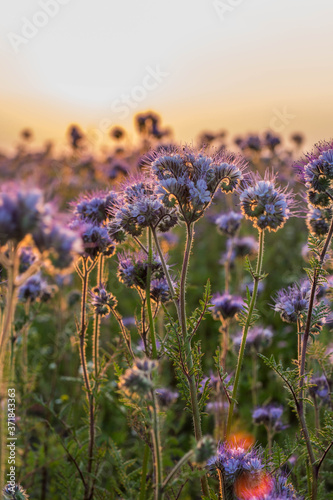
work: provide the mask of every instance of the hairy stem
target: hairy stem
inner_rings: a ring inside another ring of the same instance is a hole
[[[202,438],[201,419],[197,395],[197,390],[195,376],[193,372],[193,359],[190,339],[188,337],[186,311],[186,279],[188,270],[190,254],[193,241],[194,233],[193,224],[187,224],[187,238],[183,262],[180,283],[179,310],[179,319],[185,346],[189,386],[195,436],[197,443]],[[210,498],[208,480],[205,474],[201,479],[202,492],[206,497]]]
[[[317,496],[318,469],[315,463],[316,460],[308,431],[305,416],[303,396],[304,396],[304,382],[307,347],[311,329],[311,324],[314,304],[318,283],[318,281],[325,257],[330,245],[333,233],[333,217],[331,223],[331,224],[319,258],[319,266],[314,271],[309,301],[307,318],[303,338],[301,354],[300,371],[300,380],[299,385],[300,391],[299,408],[298,412],[304,437],[306,444],[310,461],[312,473],[312,488],[311,499],[316,500]]]
[[[101,318],[99,314],[95,313],[94,316],[93,339],[92,345],[93,347],[93,359],[94,365],[95,383],[97,386],[97,382],[99,371],[99,348],[100,326]],[[98,288],[102,283],[103,277],[104,261],[104,257],[101,253],[98,258],[97,277],[96,284]]]
[[[149,227],[147,230],[148,242],[148,265],[147,276],[146,297],[147,307],[149,322],[149,327],[152,345],[152,355],[155,360],[157,357],[157,352],[155,330],[154,321],[152,312],[150,292],[151,279],[152,261],[153,257],[152,240],[152,231]]]
[[[141,479],[140,488],[140,495],[139,500],[146,500],[146,488],[147,474],[149,455],[150,449],[148,444],[145,444],[143,460],[142,467]]]
[[[92,391],[87,367],[86,350],[86,333],[87,327],[86,312],[87,296],[89,280],[89,274],[93,266],[87,267],[87,258],[82,257],[82,289],[81,312],[81,323],[79,332],[79,342],[80,356],[83,375],[84,385],[86,391],[89,410],[89,436],[88,459],[88,465],[87,470],[89,475],[85,484],[84,500],[89,500],[92,496],[93,492],[91,490],[90,484],[91,482],[89,477],[92,471],[94,446],[95,434],[95,425],[94,404],[95,406],[94,396]]]
[[[259,250],[256,269],[253,279],[254,285],[248,314],[245,325],[243,329],[242,339],[240,348],[239,353],[235,376],[234,382],[231,402],[229,407],[226,433],[228,437],[230,433],[233,413],[239,383],[241,370],[245,349],[247,336],[250,325],[251,325],[252,315],[255,307],[258,289],[258,285],[260,280],[260,276],[262,271],[262,267],[264,250],[264,229],[259,232]]]
[[[162,450],[160,440],[160,436],[158,414],[158,407],[156,395],[154,390],[152,390],[153,412],[153,421],[152,438],[154,451],[155,465],[155,500],[163,500],[164,495],[162,489],[163,478],[162,469]]]

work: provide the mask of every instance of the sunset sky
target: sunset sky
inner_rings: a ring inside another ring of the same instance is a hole
[[[295,131],[303,131],[310,142],[332,137],[333,87],[332,28],[333,0],[269,0],[122,0],[17,0],[1,3],[0,12],[2,22],[0,44],[0,106],[1,112],[0,147],[14,146],[21,128],[32,127],[37,143],[51,138],[64,143],[67,126],[72,122],[102,137],[109,125],[120,125],[133,131],[133,114],[152,109],[162,114],[164,125],[172,126],[178,140],[192,140],[202,130],[228,129],[232,134],[265,130],[271,128],[286,136]]]

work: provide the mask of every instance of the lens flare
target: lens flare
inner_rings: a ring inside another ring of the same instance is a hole
[[[245,472],[235,481],[235,492],[239,500],[257,500],[263,498],[271,492],[273,488],[274,482],[272,478],[266,474],[253,475],[249,472]]]

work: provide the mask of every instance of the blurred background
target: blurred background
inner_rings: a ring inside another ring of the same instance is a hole
[[[51,138],[60,147],[66,143],[66,131],[71,123],[78,123],[96,147],[108,143],[110,129],[116,125],[126,129],[130,140],[135,142],[133,115],[151,110],[160,114],[173,140],[193,142],[202,130],[228,131],[230,135],[269,131],[289,137],[294,131],[302,131],[308,144],[332,137],[331,118],[333,106],[331,21],[333,13],[333,3],[329,0],[313,0],[268,2],[263,0],[140,0],[115,1],[101,0],[17,0],[1,3],[0,12],[2,22],[0,44],[1,53],[0,104],[1,113],[0,146],[3,151],[16,147],[20,131],[26,127],[33,131],[34,144],[40,145]]]

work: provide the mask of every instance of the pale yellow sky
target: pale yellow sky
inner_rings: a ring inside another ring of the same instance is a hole
[[[96,0],[17,0],[1,3],[0,60],[1,67],[0,90],[0,146],[12,146],[23,127],[32,127],[39,142],[52,137],[63,142],[68,124],[74,122],[95,131],[96,136],[104,137],[109,124],[132,128],[133,113],[152,109],[162,114],[164,125],[172,125],[178,140],[193,140],[202,129],[214,130],[228,129],[232,134],[273,129],[287,136],[294,131],[303,131],[310,142],[332,137],[333,87],[332,28],[333,2],[328,0]]]

